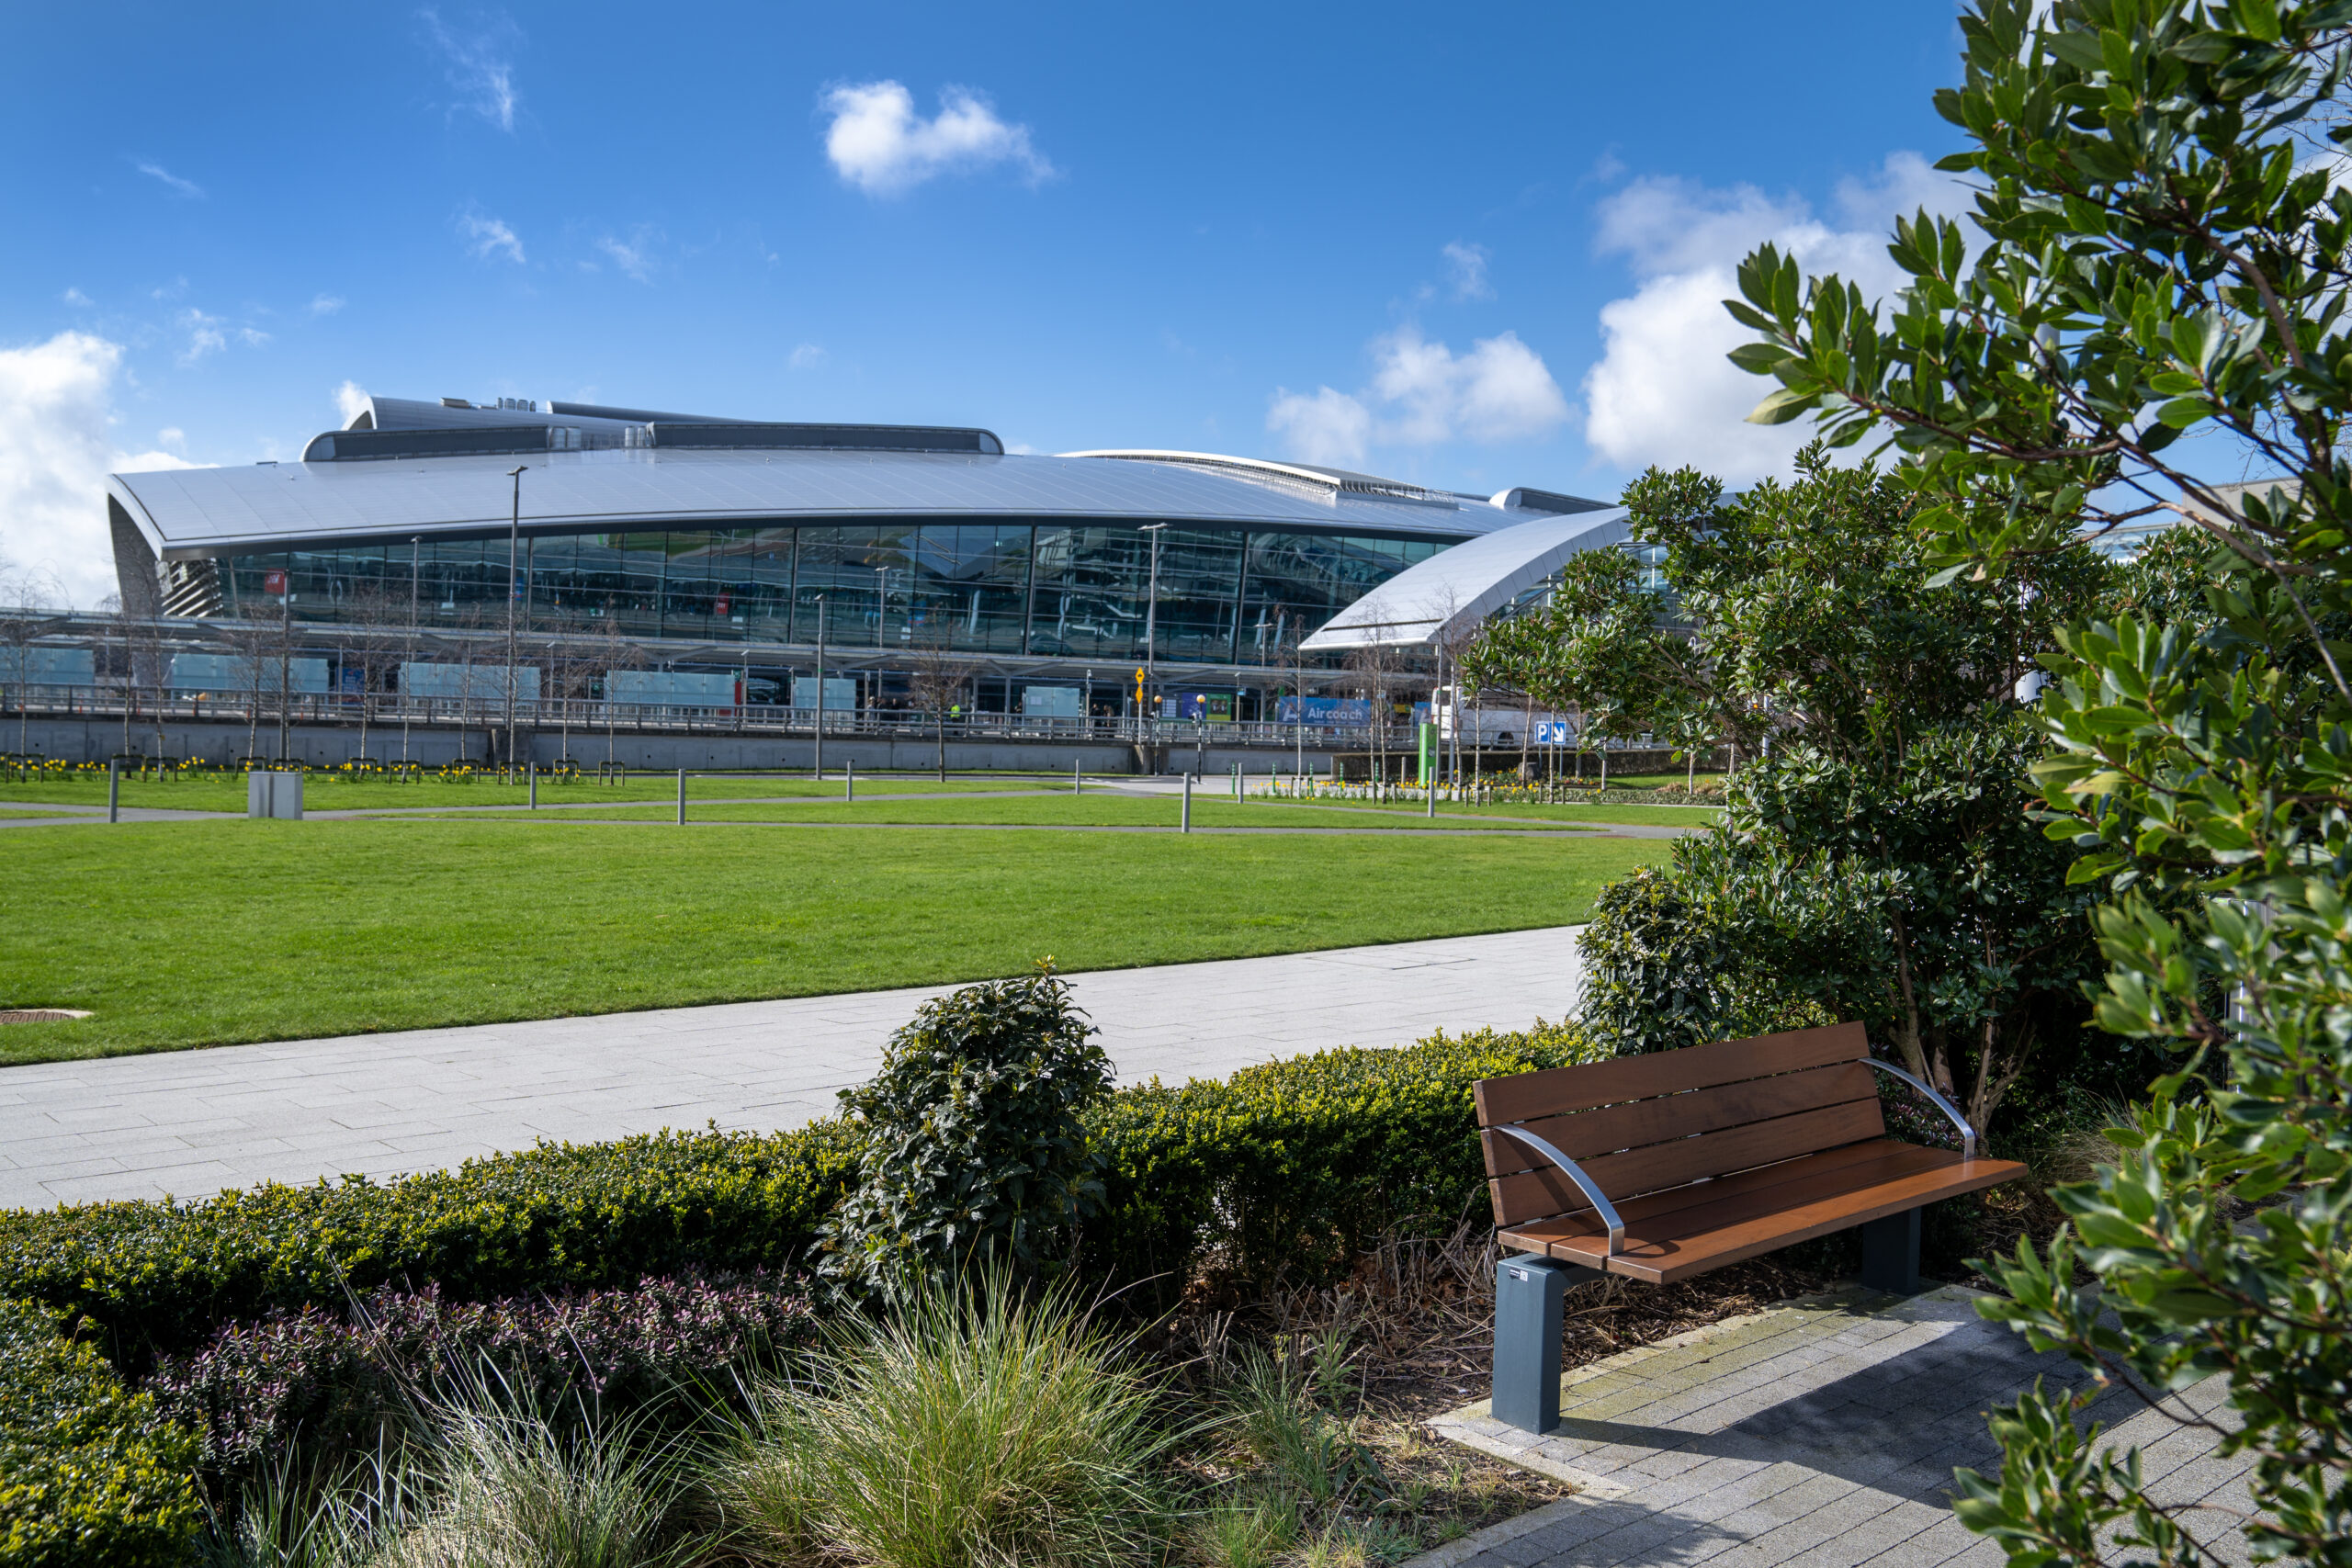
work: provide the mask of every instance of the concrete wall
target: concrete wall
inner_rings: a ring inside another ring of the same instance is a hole
[[[1272,764],[1293,772],[1292,747],[1145,746],[1103,741],[950,739],[945,750],[950,771],[1068,772],[1075,761],[1092,773],[1169,773],[1194,770],[1219,776],[1238,761],[1251,777],[1262,777]],[[812,765],[813,738],[621,730],[611,739],[609,756],[633,770],[717,769],[807,769]],[[370,727],[367,750],[379,761],[407,759],[437,768],[467,756],[478,762],[499,761],[506,737],[474,728],[413,726],[404,746],[401,728]],[[27,749],[55,760],[100,762],[126,748],[120,717],[36,718],[28,726]],[[828,736],[823,757],[829,770],[851,762],[868,771],[920,771],[935,766],[936,742],[910,738]],[[243,721],[167,721],[160,750],[167,757],[232,765],[248,750],[248,730]],[[288,730],[288,756],[317,765],[341,764],[358,753],[357,726],[295,725]],[[575,728],[571,735],[571,757],[591,769],[609,755],[605,732]],[[551,764],[564,754],[562,732],[546,729],[522,737],[529,757]],[[129,750],[147,755],[157,750],[155,726],[139,723],[130,732]],[[265,722],[254,741],[256,754],[277,755],[277,726]],[[17,726],[11,717],[0,723],[0,749],[17,750]],[[1329,753],[1308,749],[1305,761],[1318,774],[1329,767]]]

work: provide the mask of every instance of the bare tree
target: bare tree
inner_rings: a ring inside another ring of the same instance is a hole
[[[144,711],[153,732],[155,758],[160,761],[168,746],[167,723],[166,657],[161,629],[154,619],[117,610],[113,614],[113,624],[124,664],[125,714],[125,752],[129,751],[128,735],[132,723],[140,713],[140,691],[143,688],[154,694]]]
[[[1351,651],[1346,660],[1346,668],[1352,673],[1358,689],[1370,707],[1372,756],[1374,776],[1383,783],[1386,780],[1386,738],[1393,689],[1405,666],[1400,650],[1390,645],[1364,644]]]
[[[544,649],[547,681],[541,698],[552,697],[558,704],[561,739],[561,763],[571,764],[570,739],[575,700],[587,697],[605,638],[590,638],[579,620],[567,615],[560,619],[557,632],[545,639]]]
[[[973,678],[978,666],[956,650],[952,644],[952,625],[925,625],[911,642],[912,661],[909,680],[910,698],[918,710],[929,709],[933,714],[937,745],[936,764],[939,781],[945,782],[944,728],[949,707],[957,701]]]
[[[368,761],[368,735],[379,695],[393,668],[401,661],[401,640],[408,623],[411,603],[404,584],[396,590],[373,581],[361,585],[343,600],[343,619],[334,637],[343,671],[356,669],[359,675],[359,729],[357,760]]]
[[[1441,741],[1451,739],[1451,757],[1445,770],[1457,784],[1460,779],[1465,657],[1477,640],[1481,626],[1455,625],[1461,605],[1456,590],[1449,585],[1442,590],[1437,607],[1439,614],[1438,629],[1431,640],[1437,662],[1438,693],[1442,694],[1446,705],[1448,736],[1441,736]],[[1478,754],[1478,737],[1474,733],[1472,743],[1474,764]]]
[[[612,696],[609,677],[616,670],[639,667],[643,661],[643,653],[639,645],[622,636],[618,618],[608,604],[595,643],[595,660],[606,674],[602,699],[607,731],[607,765],[615,761],[615,704]]]
[[[51,628],[62,596],[51,576],[24,570],[0,561],[0,677],[12,688],[19,712],[18,754],[25,754],[28,747],[29,698],[36,641]]]
[[[272,628],[258,607],[243,605],[239,620],[222,624],[219,633],[220,640],[229,649],[232,661],[240,677],[248,721],[248,740],[245,755],[250,764],[258,740],[258,725],[266,678],[266,662],[273,637]]]

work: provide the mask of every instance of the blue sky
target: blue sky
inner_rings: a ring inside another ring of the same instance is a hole
[[[108,585],[97,478],[109,468],[293,457],[307,435],[342,423],[336,393],[569,398],[756,418],[983,423],[1019,447],[1170,446],[1329,460],[1466,491],[1527,484],[1606,495],[1650,462],[1698,462],[1740,479],[1781,465],[1793,435],[1738,424],[1758,389],[1719,358],[1737,338],[1715,305],[1741,253],[1779,236],[1816,264],[1883,277],[1883,235],[1894,209],[1951,197],[1924,164],[1958,144],[1929,102],[1957,68],[1952,9],[1928,3],[1631,6],[1555,2],[1475,6],[18,6],[0,63],[0,116],[19,154],[0,170],[0,558],[45,569],[82,604]]]

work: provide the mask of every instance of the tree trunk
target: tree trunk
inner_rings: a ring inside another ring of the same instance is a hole
[[[1921,1015],[1907,959],[1907,933],[1899,910],[1890,912],[1895,937],[1898,982],[1903,1002],[1903,1022],[1896,1041],[1905,1069],[1924,1081],[1934,1082],[1922,1038]]]

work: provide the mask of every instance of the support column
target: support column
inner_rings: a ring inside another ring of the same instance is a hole
[[[1915,1208],[1897,1214],[1867,1223],[1860,1227],[1862,1242],[1861,1282],[1868,1288],[1903,1296],[1920,1294],[1928,1286],[1919,1274],[1922,1209]]]
[[[1498,1261],[1491,1411],[1496,1421],[1541,1436],[1558,1426],[1564,1295],[1568,1286],[1600,1277],[1596,1270],[1544,1258],[1507,1254]]]

